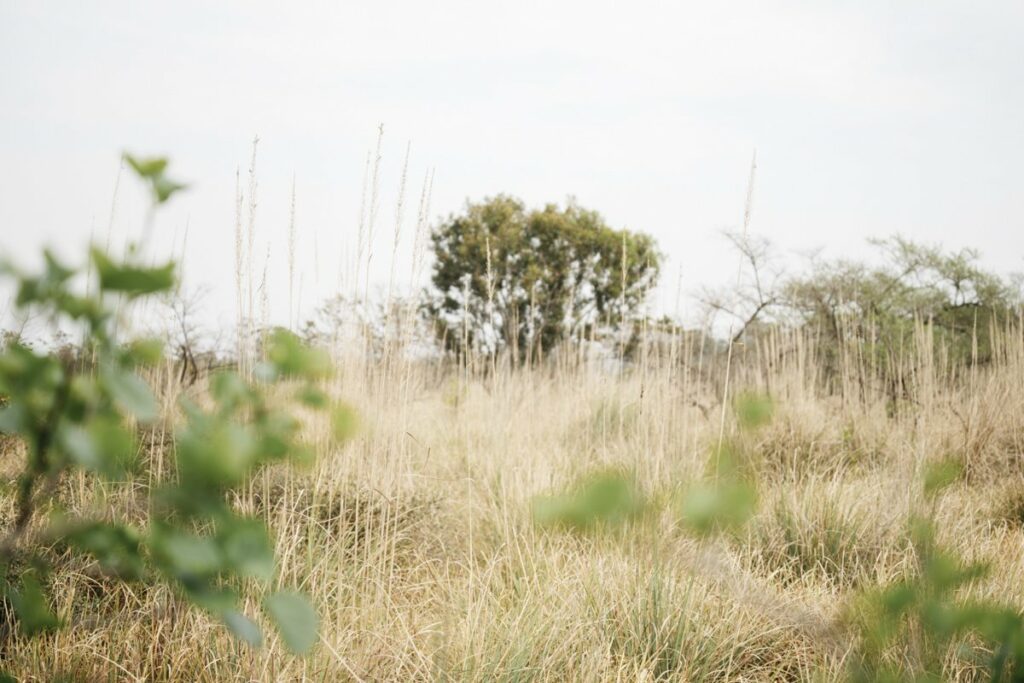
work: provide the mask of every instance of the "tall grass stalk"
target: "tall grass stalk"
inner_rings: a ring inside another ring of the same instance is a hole
[[[288,248],[287,255],[288,279],[288,327],[293,329],[296,325],[295,314],[295,271],[296,233],[296,181],[293,173],[291,188],[291,195],[289,213],[289,221],[287,237]],[[314,247],[314,256],[316,251]]]

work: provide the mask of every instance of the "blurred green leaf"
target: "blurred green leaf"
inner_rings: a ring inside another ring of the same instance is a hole
[[[61,625],[61,621],[53,614],[48,605],[38,580],[34,574],[29,573],[21,576],[18,588],[8,589],[8,597],[18,619],[20,631],[26,636],[30,636],[56,629]]]
[[[268,358],[278,374],[287,377],[297,377],[307,379],[317,379],[329,376],[331,369],[330,356],[323,350],[307,347],[294,333],[278,327],[271,333],[268,346]]]
[[[220,615],[225,624],[232,633],[241,640],[255,647],[260,647],[262,643],[262,634],[258,625],[243,614],[235,610],[227,610]]]
[[[75,271],[61,264],[48,248],[44,253],[45,268],[42,274],[34,277],[18,273],[16,269],[9,265],[4,269],[6,273],[12,274],[17,280],[18,287],[15,302],[17,307],[22,308],[32,304],[44,304],[48,303],[59,307],[61,301],[71,296],[67,291],[66,283],[73,276]]]
[[[164,344],[160,339],[139,339],[132,342],[126,347],[125,352],[126,360],[131,365],[154,365],[160,362],[163,358]]]
[[[358,416],[354,409],[347,405],[339,403],[332,408],[331,415],[331,422],[333,438],[338,442],[343,442],[348,440],[354,436],[358,429]]]
[[[125,152],[123,158],[136,173],[143,178],[149,178],[157,176],[164,173],[168,165],[168,160],[163,157],[137,157]]]
[[[55,303],[58,309],[74,319],[86,319],[99,333],[103,321],[109,317],[109,313],[103,310],[102,306],[95,299],[68,295],[62,297]]]
[[[901,582],[894,585],[883,591],[880,596],[880,603],[884,608],[886,615],[890,617],[896,617],[900,616],[909,609],[917,602],[918,596],[918,591],[916,586],[905,582]]]
[[[151,544],[162,566],[180,580],[189,585],[199,580],[211,579],[224,570],[224,557],[221,549],[214,539],[208,536],[201,536],[174,529],[163,529],[154,532],[151,536]]]
[[[281,410],[267,411],[257,426],[259,430],[258,449],[261,457],[268,460],[277,460],[282,459],[289,455],[301,425],[299,421],[290,414]]]
[[[296,654],[306,654],[318,641],[318,615],[304,596],[290,592],[278,592],[267,597],[264,601],[264,607],[278,629],[288,648]]]
[[[743,393],[736,398],[735,409],[740,428],[746,430],[756,429],[768,423],[773,415],[774,407],[772,400],[768,396],[751,393]]]
[[[536,498],[533,505],[534,520],[539,524],[565,526],[581,530],[600,525],[611,525],[626,521],[639,515],[644,507],[642,498],[631,479],[619,473],[611,472],[592,476],[578,483],[571,492],[561,495]]]
[[[131,470],[135,456],[135,441],[133,435],[121,425],[119,421],[112,417],[96,417],[85,426],[66,425],[60,429],[59,438],[62,446],[75,463],[85,468],[109,477],[115,477]]]
[[[122,292],[133,297],[170,290],[174,284],[174,264],[170,263],[156,268],[148,268],[126,265],[117,265],[105,254],[101,250],[93,248],[91,254],[99,276],[100,288],[105,291]]]
[[[218,519],[230,514],[229,507],[224,499],[217,495],[211,495],[210,487],[197,485],[193,482],[185,480],[178,484],[169,484],[159,485],[154,488],[151,496],[155,514],[160,518],[181,517],[187,519]]]
[[[148,183],[153,194],[156,203],[164,203],[171,195],[187,186],[170,179],[165,175],[168,164],[167,159],[162,157],[150,157],[142,158],[126,153],[122,156],[136,174]]]
[[[300,467],[308,467],[313,465],[317,458],[317,452],[315,448],[309,444],[301,443],[291,444],[289,451],[289,462]]]
[[[100,522],[93,522],[73,526],[67,532],[66,538],[71,545],[93,556],[106,572],[128,579],[138,579],[144,575],[145,568],[140,549],[141,538],[138,532],[130,526]]]
[[[179,474],[184,482],[214,486],[233,486],[241,482],[245,476],[257,463],[259,442],[251,427],[206,419],[190,425],[178,435],[176,454]]]
[[[253,577],[264,582],[272,580],[275,572],[275,561],[273,545],[265,527],[260,521],[253,519],[232,518],[222,524],[218,534],[229,566],[240,575]]]
[[[296,399],[310,408],[319,409],[327,407],[329,402],[329,398],[325,392],[313,385],[309,384],[305,384],[296,391]]]
[[[148,385],[139,377],[130,371],[115,367],[106,366],[102,369],[100,374],[103,384],[112,397],[122,409],[133,415],[141,422],[148,422],[154,420],[158,415],[158,406]]]
[[[932,498],[959,480],[963,473],[963,466],[961,461],[953,456],[937,462],[932,462],[927,465],[924,477],[923,488],[926,497]]]
[[[54,253],[49,249],[44,249],[44,260],[46,265],[44,278],[50,283],[55,284],[65,283],[68,280],[75,274],[75,270],[60,263]]]
[[[156,198],[158,203],[162,203],[166,201],[175,193],[188,187],[184,184],[173,181],[161,175],[152,180],[152,189]]]
[[[210,381],[210,387],[211,393],[225,414],[230,414],[250,400],[252,396],[252,392],[246,382],[238,373],[231,371],[220,371],[213,375]]]
[[[237,610],[238,598],[237,592],[231,589],[217,586],[210,577],[199,577],[187,575],[179,578],[188,598],[197,606],[207,611],[213,615],[219,617],[229,612]]]
[[[683,494],[680,506],[680,512],[683,523],[692,531],[700,535],[705,535],[718,531],[738,528],[748,521],[756,511],[757,501],[756,488],[746,481],[724,477],[716,481],[697,484]]]
[[[28,414],[24,405],[17,403],[0,407],[0,432],[9,433],[19,433],[23,431],[28,424]]]

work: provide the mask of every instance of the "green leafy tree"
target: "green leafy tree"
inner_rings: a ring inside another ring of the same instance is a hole
[[[898,236],[872,242],[880,256],[869,261],[812,257],[806,267],[786,274],[772,269],[773,255],[769,243],[757,237],[728,235],[742,258],[743,268],[735,286],[702,292],[701,298],[711,313],[724,313],[731,320],[732,342],[750,341],[780,325],[813,330],[825,381],[837,381],[843,355],[853,352],[866,361],[855,368],[859,386],[864,392],[881,376],[894,411],[900,400],[913,397],[912,379],[903,366],[919,325],[923,325],[951,361],[968,365],[987,363],[993,355],[992,332],[1018,317],[1023,300],[1019,278],[1005,278],[982,267],[979,252],[971,249],[951,250],[914,242]]]
[[[1021,298],[1011,283],[981,267],[978,253],[973,250],[946,251],[939,247],[923,245],[898,237],[874,241],[884,258],[876,265],[846,260],[813,261],[807,273],[790,278],[785,284],[780,298],[805,321],[819,329],[834,343],[863,342],[881,349],[897,348],[908,340],[916,320],[932,325],[940,341],[948,343],[955,359],[985,361],[991,354],[991,325],[1012,315]]]
[[[270,591],[276,572],[272,539],[262,521],[239,514],[229,502],[263,465],[309,460],[312,453],[301,437],[302,423],[286,406],[295,399],[309,410],[332,411],[340,439],[351,429],[352,415],[329,399],[317,385],[331,370],[325,353],[303,346],[294,335],[279,329],[267,338],[267,360],[250,379],[230,370],[211,377],[209,408],[182,399],[183,422],[176,430],[174,476],[148,489],[147,515],[141,522],[106,506],[95,506],[95,517],[83,518],[65,511],[61,483],[74,471],[110,486],[144,487],[137,428],[159,418],[159,405],[140,372],[163,359],[162,344],[151,340],[124,343],[118,339],[119,313],[141,299],[171,290],[175,280],[175,265],[144,266],[138,248],[132,248],[123,263],[94,248],[90,257],[98,285],[84,296],[76,292],[75,277],[80,274],[46,251],[42,273],[28,274],[7,263],[0,266],[0,273],[15,280],[17,311],[50,321],[56,328],[73,329],[84,341],[83,355],[96,359],[88,364],[75,363],[12,339],[0,354],[0,435],[23,446],[5,448],[3,458],[24,457],[13,492],[14,514],[0,538],[0,591],[25,637],[58,628],[67,618],[51,611],[46,586],[53,559],[71,553],[88,558],[101,573],[127,581],[171,583],[180,595],[222,621],[235,636],[255,646],[263,641],[260,626],[238,608],[243,586],[262,586],[264,611],[290,649],[302,654],[317,642],[317,616],[306,598],[290,590]],[[183,187],[166,177],[166,160],[126,158],[150,190],[155,208]]]
[[[571,203],[563,209],[551,204],[539,210],[527,210],[521,201],[505,195],[469,204],[463,213],[449,218],[432,235],[434,262],[432,282],[436,293],[428,309],[448,350],[472,350],[489,353],[508,348],[521,358],[535,357],[568,339],[588,338],[601,331],[618,329],[635,315],[659,275],[660,255],[651,236],[610,228],[599,214]]]

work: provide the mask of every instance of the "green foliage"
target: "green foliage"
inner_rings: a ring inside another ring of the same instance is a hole
[[[130,526],[122,524],[101,522],[80,521],[69,525],[59,532],[69,544],[80,552],[95,558],[104,573],[128,580],[139,580],[145,576],[146,570],[142,550],[142,536],[138,530]]]
[[[743,446],[740,442],[725,441],[714,450],[708,464],[709,476],[704,479],[690,483],[684,490],[679,502],[679,513],[684,526],[697,535],[704,536],[719,532],[737,529],[747,522],[756,510],[758,499],[756,487],[741,467],[743,456],[741,450]]]
[[[129,298],[169,290],[174,283],[174,265],[170,263],[158,268],[147,268],[139,266],[116,264],[99,249],[93,248],[91,255],[99,277],[100,288],[105,291],[125,293]]]
[[[748,436],[768,423],[774,411],[774,405],[769,397],[749,392],[738,395],[734,405],[739,431],[734,439],[724,439],[714,449],[708,464],[709,477],[687,487],[681,497],[679,509],[683,524],[694,533],[704,536],[723,531],[735,530],[744,525],[755,513],[758,501],[757,489],[751,473],[745,465],[750,458],[745,451],[751,448]]]
[[[985,362],[992,355],[991,334],[993,325],[1015,315],[1015,309],[1021,302],[1021,294],[1007,281],[979,266],[979,255],[975,250],[946,251],[939,247],[918,244],[899,237],[874,241],[884,257],[876,266],[845,260],[814,260],[808,273],[789,278],[779,293],[780,300],[820,334],[827,369],[835,369],[840,344],[856,346],[864,358],[883,371],[892,369],[895,353],[912,341],[916,322],[926,323],[954,360],[966,362]]]
[[[72,285],[77,272],[47,252],[43,272],[32,276],[4,263],[0,272],[16,279],[16,305],[21,312],[39,314],[58,325],[77,326],[96,362],[92,368],[69,367],[54,355],[14,341],[0,355],[0,432],[18,436],[26,445],[26,459],[16,487],[14,519],[0,543],[0,569],[6,578],[1,588],[26,636],[57,628],[62,620],[50,611],[40,567],[25,571],[23,557],[45,565],[43,544],[58,544],[89,558],[106,574],[132,581],[168,580],[183,596],[221,620],[236,637],[255,646],[263,642],[259,626],[237,609],[241,592],[250,582],[267,587],[275,581],[276,567],[273,542],[262,521],[240,515],[230,506],[231,492],[245,485],[262,466],[308,457],[301,436],[302,422],[274,400],[278,394],[305,396],[308,409],[330,411],[338,438],[351,436],[356,420],[350,409],[334,404],[315,384],[331,372],[325,353],[304,347],[292,333],[278,329],[269,336],[267,361],[255,382],[229,370],[211,378],[212,407],[207,409],[183,399],[184,423],[176,430],[175,477],[150,489],[149,515],[144,527],[110,518],[70,519],[59,512],[58,482],[69,472],[77,470],[113,481],[133,477],[139,447],[134,424],[155,420],[161,411],[155,396],[136,370],[162,359],[162,345],[150,340],[121,345],[116,338],[117,318],[105,300],[113,295],[134,299],[165,292],[174,285],[174,264],[151,267],[132,262],[119,263],[95,248],[90,253],[99,284],[92,295],[80,296]],[[305,598],[295,593],[275,593],[264,601],[265,610],[292,651],[305,653],[317,640],[317,616]],[[182,186],[166,178],[166,160],[125,158],[152,190],[154,204],[162,203]],[[35,523],[47,512],[51,513],[43,525]]]
[[[741,430],[751,430],[756,429],[766,424],[771,420],[774,410],[774,405],[770,397],[749,392],[745,392],[736,398],[734,410]]]
[[[4,585],[4,593],[10,603],[17,618],[20,630],[23,635],[29,637],[55,629],[61,626],[61,621],[50,609],[35,571],[29,571],[21,576],[16,586]]]
[[[739,424],[740,438],[724,442],[714,452],[709,462],[708,478],[688,484],[678,500],[678,510],[684,526],[690,531],[701,536],[740,527],[755,513],[758,499],[755,484],[741,466],[743,449],[748,447],[742,437],[767,423],[773,411],[773,405],[769,398],[754,394],[743,394],[737,399],[735,408]],[[567,493],[537,498],[533,505],[534,520],[541,525],[557,526],[577,531],[608,528],[639,517],[655,508],[654,502],[645,500],[632,479],[615,471],[597,473],[581,480]]]
[[[908,535],[918,558],[916,572],[885,587],[868,590],[858,595],[847,610],[847,618],[858,637],[858,648],[850,659],[849,678],[853,682],[944,680],[950,677],[947,670],[950,663],[982,669],[989,681],[1024,681],[1024,620],[1019,609],[999,602],[964,597],[962,592],[987,574],[985,563],[966,562],[951,551],[941,547],[936,538],[936,526],[933,517],[918,514],[911,517]],[[925,497],[931,502],[958,477],[958,470],[946,461],[929,469],[925,476]]]
[[[756,510],[758,498],[756,489],[751,483],[730,474],[714,482],[702,482],[689,487],[682,497],[680,505],[680,515],[685,526],[698,535],[709,535],[715,532],[738,528],[747,522]]]
[[[960,479],[963,473],[963,464],[958,458],[950,457],[930,464],[926,469],[923,482],[923,491],[926,498],[930,500],[935,498],[940,493]]]
[[[551,204],[540,210],[527,211],[521,201],[503,195],[475,204],[469,204],[463,214],[446,220],[432,235],[435,262],[432,279],[437,296],[429,309],[449,349],[470,348],[490,353],[508,347],[523,357],[538,350],[548,350],[564,340],[588,335],[601,326],[613,329],[635,313],[657,278],[661,258],[652,239],[647,235],[609,228],[599,214],[571,204],[562,210]]]
[[[325,351],[305,346],[297,336],[285,329],[276,329],[270,335],[267,351],[270,365],[265,367],[272,378],[275,373],[283,377],[315,380],[328,376],[331,370],[330,359]]]
[[[642,496],[631,479],[618,472],[604,472],[582,479],[569,493],[540,498],[534,501],[533,513],[535,521],[542,525],[559,526],[581,531],[597,528],[608,528],[635,518],[643,512],[645,504]]]
[[[316,642],[318,637],[317,630],[317,616],[303,596],[294,593],[280,592],[267,597],[264,602],[265,608],[277,626],[287,646],[293,651],[299,653],[306,653]]]
[[[356,413],[351,407],[341,404],[336,404],[332,410],[331,417],[332,435],[335,440],[340,442],[349,440],[358,430],[358,418]]]
[[[168,163],[167,159],[159,157],[153,157],[141,158],[125,153],[123,157],[125,161],[148,186],[151,191],[154,204],[160,204],[166,202],[175,192],[185,189],[185,185],[169,179],[166,174]]]

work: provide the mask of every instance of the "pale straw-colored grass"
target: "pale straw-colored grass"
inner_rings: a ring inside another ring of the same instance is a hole
[[[975,369],[945,366],[923,341],[901,361],[915,379],[913,395],[889,407],[881,377],[867,382],[859,362],[847,363],[826,391],[810,335],[780,332],[739,348],[729,362],[734,386],[771,392],[778,406],[774,422],[758,434],[752,467],[760,484],[761,509],[743,532],[701,542],[683,532],[669,503],[649,521],[608,536],[583,536],[535,527],[529,513],[532,498],[563,489],[585,474],[611,466],[631,473],[647,497],[670,502],[680,486],[703,472],[711,446],[718,440],[722,361],[679,337],[645,355],[645,365],[610,374],[566,359],[532,370],[509,371],[507,363],[479,363],[486,372],[394,360],[386,370],[342,353],[331,391],[359,408],[361,433],[343,448],[330,447],[325,426],[309,427],[321,458],[310,471],[268,470],[238,497],[239,508],[265,518],[276,534],[281,583],[310,593],[322,616],[322,642],[306,660],[287,655],[272,634],[261,651],[237,643],[218,625],[162,587],[124,586],[96,576],[78,560],[61,566],[53,577],[55,605],[72,623],[53,637],[13,641],[4,666],[26,680],[341,680],[734,681],[837,679],[850,642],[835,619],[854,590],[898,576],[910,562],[904,533],[925,462],[952,454],[963,458],[970,476],[951,491],[938,510],[942,540],[967,556],[991,559],[994,572],[974,589],[978,594],[1024,604],[1024,541],[1022,455],[1024,348],[1018,327],[1002,331],[994,363]],[[148,437],[149,486],[169,474],[171,411]],[[139,488],[110,492],[107,510],[138,519]],[[91,487],[76,479],[64,492],[73,508],[91,496]],[[154,381],[171,407],[177,394],[173,368]],[[251,614],[259,612],[255,591],[246,603]]]

